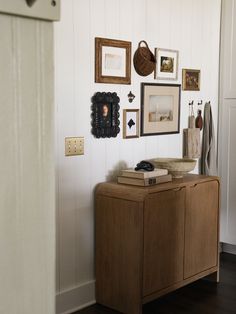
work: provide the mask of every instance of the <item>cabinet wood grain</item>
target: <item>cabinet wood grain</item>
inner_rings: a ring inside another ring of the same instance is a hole
[[[96,298],[99,302],[117,310],[123,313],[129,313],[136,314],[140,312],[141,308],[142,271],[143,227],[143,216],[142,205],[136,202],[130,201],[126,201],[109,197],[98,196],[96,202]]]
[[[145,296],[162,289],[182,280],[183,278],[184,231],[185,187],[177,190],[170,190],[158,193],[148,196],[145,202],[144,215],[144,255],[143,278],[143,295]]]
[[[187,278],[208,269],[213,266],[216,266],[218,261],[218,205],[219,199],[218,182],[216,181],[204,183],[205,184],[200,183],[189,187],[187,191],[188,194],[186,206],[185,233],[185,259],[184,278]]]

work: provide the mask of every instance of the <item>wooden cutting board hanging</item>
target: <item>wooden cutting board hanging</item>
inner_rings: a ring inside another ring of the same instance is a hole
[[[200,129],[198,128],[188,128],[183,130],[183,157],[186,158],[200,158],[201,154],[200,135]]]

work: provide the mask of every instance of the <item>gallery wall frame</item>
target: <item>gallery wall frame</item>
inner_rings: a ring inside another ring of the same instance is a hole
[[[143,136],[161,135],[168,134],[176,134],[180,132],[180,115],[181,93],[181,84],[175,84],[141,83],[141,130],[140,135]]]
[[[154,73],[154,77],[155,79],[164,80],[177,80],[178,78],[178,73],[179,55],[179,51],[175,50],[160,48],[155,48],[155,56],[157,61],[156,66]]]
[[[182,87],[184,91],[200,91],[200,84],[201,74],[201,70],[197,69],[182,69]]]
[[[120,108],[119,103],[120,99],[117,94],[118,93],[114,93],[108,92],[109,93],[101,92],[96,92],[92,98],[92,115],[91,113],[92,121],[92,134],[97,138],[106,138],[115,137],[119,134],[120,130],[120,126],[119,116],[120,118],[119,110]]]
[[[111,39],[96,37],[95,40],[95,82],[99,83],[120,84],[131,84],[131,50],[132,46],[131,42],[127,41]]]
[[[139,114],[140,110],[138,109],[124,109],[123,112],[123,137],[124,139],[137,138],[139,137],[139,118],[140,120]]]

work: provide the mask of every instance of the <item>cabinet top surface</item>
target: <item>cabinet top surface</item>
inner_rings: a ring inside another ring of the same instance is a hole
[[[133,186],[132,185],[120,184],[116,182],[107,182],[98,184],[96,188],[96,195],[100,195],[118,198],[136,201],[143,201],[148,194],[150,194],[168,190],[195,185],[196,184],[212,181],[219,181],[219,177],[213,176],[207,176],[201,175],[189,174],[180,179],[173,179],[173,181],[167,183],[159,184],[147,187]]]

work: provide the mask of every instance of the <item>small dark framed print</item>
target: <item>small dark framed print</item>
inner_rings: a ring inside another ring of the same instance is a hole
[[[105,93],[97,92],[92,98],[92,134],[97,138],[116,137],[120,131],[119,110],[120,109],[119,102],[120,100],[116,93],[109,93],[111,92]]]
[[[95,38],[95,82],[100,83],[128,84],[131,84],[131,42],[111,39],[101,38]]]
[[[188,91],[200,91],[200,70],[192,69],[183,69],[182,72],[182,86],[183,90]]]
[[[180,125],[180,102],[181,84],[163,84],[141,83],[141,136],[157,135],[166,134],[172,134],[179,133]]]
[[[123,112],[123,138],[127,139],[132,138],[138,138],[139,136],[139,109],[124,109]]]
[[[178,64],[179,52],[176,50],[165,49],[159,48],[155,48],[155,56],[157,61],[156,65],[155,74],[154,72],[155,79],[166,80],[177,80],[178,76]]]

